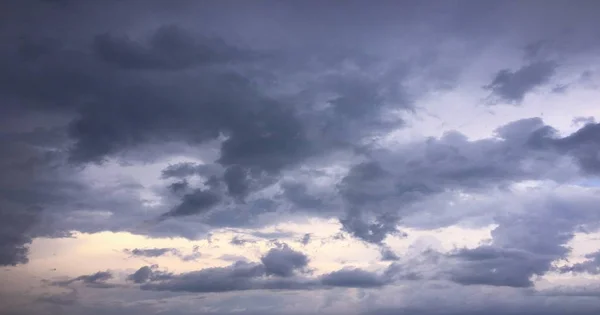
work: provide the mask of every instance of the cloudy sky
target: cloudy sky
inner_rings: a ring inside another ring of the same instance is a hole
[[[234,314],[479,315],[588,315],[600,313],[600,39],[600,2],[592,0],[460,1],[376,1],[5,0],[0,5],[0,315],[169,314]]]

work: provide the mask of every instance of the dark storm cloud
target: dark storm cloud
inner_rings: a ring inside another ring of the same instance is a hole
[[[491,91],[493,96],[498,98],[500,101],[517,104],[521,103],[526,95],[536,88],[548,82],[555,73],[557,65],[553,62],[542,61],[544,62],[536,62],[526,65],[515,71],[507,69],[500,70],[495,76],[490,84],[483,87]]]
[[[291,277],[297,272],[307,267],[309,260],[307,256],[301,252],[295,251],[286,245],[284,245],[279,248],[274,248],[261,258],[261,261],[265,268],[266,275],[273,275],[281,277]]]
[[[107,33],[95,36],[93,42],[93,50],[101,60],[120,68],[134,70],[179,70],[189,68],[196,65],[231,62],[239,57],[249,56],[247,52],[241,52],[217,39],[199,38],[185,30],[175,25],[167,25],[159,28],[144,44],[123,36],[116,36]]]
[[[35,123],[26,115],[20,115],[16,117],[8,115],[0,118],[0,244],[0,265],[13,265],[27,263],[28,245],[35,236],[55,236],[64,235],[62,231],[48,230],[39,226],[44,223],[42,216],[44,210],[58,206],[62,208],[70,208],[73,196],[77,196],[85,191],[84,186],[73,178],[66,168],[62,168],[61,161],[64,155],[57,149],[56,144],[64,140],[64,133],[55,131],[51,126],[52,122],[51,117],[40,123]]]
[[[3,204],[0,213],[0,222],[2,222],[0,236],[0,265],[4,266],[21,264],[29,262],[27,257],[28,251],[27,245],[31,242],[31,237],[28,236],[28,231],[33,225],[40,209],[34,208],[17,209],[13,207],[7,209],[11,204]]]
[[[335,45],[303,45],[315,41],[329,42],[337,36],[306,36],[304,28],[297,28],[297,15],[282,11],[287,27],[297,35],[294,41],[280,46],[262,43],[255,46],[269,47],[269,58],[265,58],[260,49],[241,48],[230,34],[206,35],[202,27],[179,26],[173,22],[152,17],[153,23],[139,25],[132,30],[125,26],[143,16],[158,14],[163,8],[155,2],[144,4],[147,10],[138,10],[136,4],[112,2],[101,5],[71,2],[63,8],[13,3],[5,12],[15,12],[3,22],[15,26],[3,29],[6,48],[0,56],[0,92],[12,118],[26,109],[38,115],[58,115],[68,121],[59,127],[68,137],[59,143],[69,145],[69,161],[81,165],[133,153],[142,146],[181,142],[194,146],[222,138],[216,168],[178,164],[165,170],[164,178],[198,175],[209,177],[211,189],[216,190],[222,181],[227,188],[227,194],[239,199],[276,181],[278,172],[312,157],[336,150],[352,148],[363,138],[396,126],[400,121],[387,122],[384,116],[389,110],[412,110],[413,105],[402,84],[410,78],[409,72],[420,72],[420,67],[387,62],[361,51],[341,49]],[[35,205],[19,205],[19,211],[11,204],[2,207],[3,222],[12,221],[10,236],[3,237],[2,251],[12,258],[2,258],[3,263],[25,262],[25,245],[29,242],[27,231],[35,220]],[[182,182],[169,187],[183,199],[161,218],[207,213],[225,200],[224,192],[188,187]],[[128,220],[121,208],[141,208],[132,201],[123,202],[114,211],[122,214],[114,225],[103,222],[86,222],[90,227],[68,227],[73,230],[123,230]],[[251,210],[244,215],[232,216],[229,212],[210,213],[206,222],[217,226],[244,225],[260,211]],[[292,189],[289,194],[303,208],[318,208],[321,202]],[[282,85],[297,86],[302,92],[275,99],[271,86],[280,81]],[[212,13],[225,8],[206,4],[202,18],[195,16],[194,21],[214,20]],[[116,208],[116,205],[93,205],[87,202],[86,209]],[[177,154],[168,150],[157,150],[158,155]],[[327,15],[338,11],[326,4]],[[304,48],[300,51],[295,46],[300,38]],[[344,47],[357,46],[346,38]],[[331,31],[346,33],[346,28],[336,28]],[[390,11],[377,9],[367,15]],[[360,15],[363,10],[356,8],[351,11]],[[348,64],[359,68],[347,71]],[[135,220],[141,221],[139,213],[134,213]],[[79,200],[71,193],[73,204]],[[360,38],[371,38],[362,32]],[[255,13],[262,11],[248,6]]]
[[[482,192],[525,180],[552,179],[562,183],[578,175],[561,173],[560,157],[573,157],[584,175],[599,174],[598,125],[588,124],[572,135],[560,138],[538,119],[524,120],[498,129],[497,137],[473,141],[456,132],[383,151],[369,146],[384,133],[403,126],[405,114],[418,110],[418,98],[443,86],[453,86],[461,71],[487,43],[512,37],[510,43],[532,42],[563,32],[565,25],[577,31],[598,29],[596,3],[567,4],[539,2],[501,4],[466,1],[363,4],[356,2],[344,4],[306,2],[274,5],[239,3],[231,10],[230,4],[137,2],[71,2],[63,8],[32,7],[33,2],[3,3],[1,35],[7,35],[0,52],[0,114],[12,122],[22,115],[43,120],[63,119],[56,136],[44,128],[36,136],[10,133],[0,146],[0,265],[26,263],[26,247],[33,237],[68,231],[132,231],[132,225],[165,212],[161,218],[189,216],[185,222],[161,221],[154,228],[168,235],[196,236],[203,227],[257,226],[257,216],[278,211],[279,201],[264,197],[252,199],[252,194],[277,182],[281,173],[336,152],[362,152],[366,161],[356,164],[338,186],[343,211],[330,210],[322,196],[312,195],[304,182],[282,185],[284,199],[298,209],[338,215],[344,230],[363,241],[381,245],[389,234],[403,235],[398,226],[411,213],[408,205],[451,191]],[[451,279],[459,283],[522,287],[530,286],[532,278],[548,271],[551,263],[569,253],[565,247],[576,226],[599,219],[571,209],[597,209],[594,202],[561,207],[559,202],[546,205],[549,210],[530,209],[541,216],[513,215],[496,219],[491,245],[459,250],[449,256]],[[269,251],[259,263],[241,263],[176,275],[164,274],[150,267],[140,269],[129,279],[147,290],[215,292],[263,289],[298,289],[333,287],[377,288],[391,281],[392,267],[383,275],[348,268],[314,279],[297,278],[308,265],[307,256],[285,247]],[[139,191],[121,186],[109,192],[88,187],[88,181],[73,180],[73,168],[114,158],[127,163],[127,154],[152,159],[179,154],[166,145],[174,143],[195,147],[217,142],[217,159],[201,164],[180,164],[165,169],[162,179],[178,179],[169,189],[182,199],[162,208],[143,208],[134,200]],[[528,94],[551,81],[562,62],[532,61],[517,70],[500,65],[487,89],[503,102],[520,103]],[[598,45],[595,37],[565,35],[574,39],[558,51],[576,51],[581,44]],[[43,230],[35,224],[49,211],[60,228]],[[74,278],[88,285],[110,286],[99,274]],[[440,225],[436,207],[419,209]],[[183,180],[194,175],[207,180],[201,188]],[[110,219],[85,216],[97,210],[110,213]],[[74,165],[56,167],[52,161],[67,159]],[[530,55],[540,59],[544,49],[532,47]],[[157,153],[145,154],[143,147],[158,146]],[[240,48],[239,42],[251,42],[251,48]],[[269,58],[257,58],[264,50],[269,50]],[[448,43],[465,49],[444,49]],[[577,270],[592,270],[582,264]]]

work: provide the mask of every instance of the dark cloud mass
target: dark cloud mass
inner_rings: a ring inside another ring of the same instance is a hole
[[[227,45],[222,41],[216,39],[198,38],[176,25],[161,26],[144,44],[123,36],[119,37],[108,33],[95,36],[93,40],[93,51],[103,61],[123,69],[138,70],[179,70],[192,67],[196,65],[227,62],[232,61],[245,55],[237,53],[236,49]]]
[[[199,243],[208,237],[206,256],[204,244],[187,251],[176,245],[132,245],[116,250],[124,261],[149,264],[125,275],[107,258],[107,271],[45,282],[71,292],[43,296],[31,303],[23,300],[38,293],[30,284],[0,290],[0,302],[20,303],[13,314],[184,314],[193,313],[319,314],[480,314],[591,314],[599,309],[589,295],[539,290],[538,281],[553,285],[552,276],[587,278],[600,273],[600,256],[595,247],[578,261],[570,261],[578,235],[599,232],[600,130],[596,107],[600,18],[599,2],[582,0],[575,5],[567,1],[356,1],[128,1],[10,0],[0,2],[0,264],[14,281],[24,271],[33,278],[51,258],[44,244],[69,236],[76,243],[97,232],[132,233],[149,239],[182,237]],[[420,233],[444,234],[448,228],[490,228],[490,238],[474,245],[442,249]],[[185,273],[161,264],[175,257],[184,266],[198,266]],[[210,242],[211,233],[230,233],[222,245]],[[364,248],[374,257],[332,258],[341,252],[361,256]],[[339,233],[321,230],[321,223],[339,226]],[[268,240],[275,247],[263,252],[254,252]],[[464,302],[464,296],[481,297],[475,302]],[[189,296],[206,300],[182,303]],[[100,294],[88,294],[95,288],[106,288]],[[239,257],[254,257],[255,262],[243,261]]]
[[[321,277],[321,282],[325,285],[344,287],[356,287],[361,288],[378,287],[382,286],[386,283],[385,279],[380,278],[380,276],[370,272],[358,269],[345,269],[330,273],[325,275]]]
[[[267,275],[273,275],[283,277],[289,277],[293,275],[296,270],[300,270],[308,265],[309,259],[303,253],[295,251],[285,245],[280,248],[275,248],[270,250],[266,255],[261,258],[261,261],[265,267],[265,271]]]
[[[308,261],[306,256],[285,246],[274,248],[261,258],[261,263],[251,263],[238,261],[226,267],[207,268],[202,270],[175,275],[154,270],[153,267],[145,266],[128,276],[128,279],[136,283],[145,283],[141,288],[145,290],[203,292],[216,292],[262,290],[300,290],[333,287],[369,288],[381,287],[391,282],[390,274],[381,275],[360,269],[344,269],[323,275],[317,278],[308,278],[294,277],[293,270],[307,267]]]
[[[489,90],[502,101],[513,103],[521,103],[526,95],[532,90],[548,82],[554,74],[556,70],[556,64],[553,62],[536,62],[524,66],[516,71],[512,71],[507,69],[500,70],[495,76],[492,82],[484,88]]]

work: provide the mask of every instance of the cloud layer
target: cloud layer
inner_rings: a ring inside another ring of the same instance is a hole
[[[598,2],[584,0],[576,6],[560,1],[503,2],[448,1],[362,2],[210,2],[26,0],[1,3],[2,18],[0,60],[0,262],[17,285],[0,292],[15,314],[188,314],[194,311],[209,314],[397,314],[554,313],[589,314],[600,311],[591,299],[600,292],[590,285],[600,273],[599,244],[579,241],[600,231],[600,125],[597,107],[598,49]],[[70,266],[49,266],[69,239],[82,243],[85,235],[144,236],[144,244],[125,241],[110,259],[92,254],[101,247],[71,246]],[[489,238],[467,241],[468,236],[451,235],[449,230],[489,232]],[[93,271],[77,254],[106,263]],[[31,260],[46,262],[43,273]],[[37,242],[49,242],[31,252]],[[465,302],[470,295],[482,302]]]

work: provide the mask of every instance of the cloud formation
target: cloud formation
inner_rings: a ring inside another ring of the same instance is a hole
[[[55,274],[69,271],[53,283],[74,293],[34,297],[37,289],[10,288],[0,292],[0,305],[21,303],[6,312],[18,314],[155,314],[160,313],[353,314],[598,313],[597,291],[581,289],[600,272],[597,248],[578,239],[600,231],[599,199],[600,129],[596,105],[598,72],[598,2],[582,1],[576,6],[560,1],[382,1],[377,3],[304,1],[300,2],[209,2],[28,0],[2,3],[0,59],[0,267],[14,283],[30,288],[29,279],[51,268]],[[100,235],[107,239],[141,236],[144,240],[118,249],[119,258],[98,256],[90,265],[68,256],[69,266],[47,266],[63,259],[54,250],[85,256],[105,246],[71,245]],[[578,287],[572,290],[556,289],[561,280]],[[572,256],[582,252],[590,254],[575,262]]]

